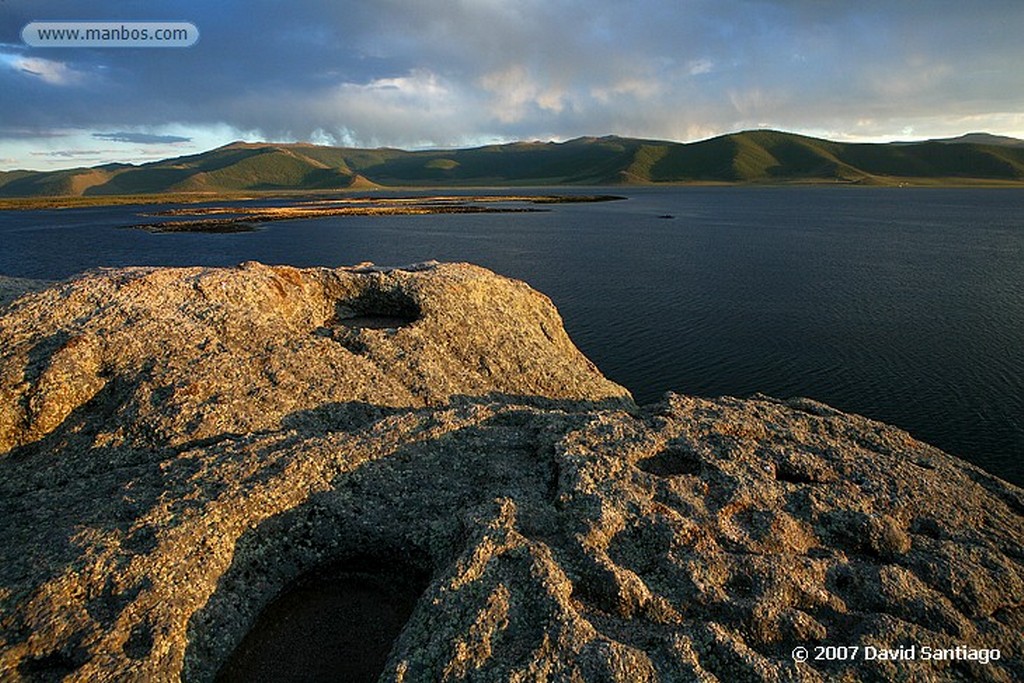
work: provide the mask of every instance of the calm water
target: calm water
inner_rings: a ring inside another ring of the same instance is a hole
[[[1011,190],[820,188],[655,188],[620,191],[629,201],[555,206],[549,213],[340,218],[274,223],[255,233],[224,235],[154,235],[115,227],[135,222],[136,207],[0,213],[0,274],[57,279],[91,267],[125,265],[233,265],[248,259],[305,266],[347,264],[367,260],[390,265],[430,259],[470,261],[528,282],[554,299],[575,342],[609,377],[630,388],[639,402],[656,401],[666,389],[701,395],[802,395],[891,423],[1020,485],[1024,482],[1024,192]]]

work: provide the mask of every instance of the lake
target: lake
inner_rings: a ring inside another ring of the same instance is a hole
[[[655,401],[667,390],[708,396],[762,393],[783,397],[806,396],[892,424],[1019,485],[1024,483],[1024,191],[990,189],[779,187],[612,188],[628,201],[556,205],[543,213],[352,217],[270,223],[257,232],[230,234],[154,234],[118,228],[138,222],[139,206],[0,213],[0,275],[55,279],[98,266],[145,265],[234,265],[243,261],[333,266],[366,261],[392,265],[424,260],[469,261],[527,282],[553,299],[574,342],[611,378],[629,388],[640,403]],[[546,188],[536,193],[568,193],[576,190]]]

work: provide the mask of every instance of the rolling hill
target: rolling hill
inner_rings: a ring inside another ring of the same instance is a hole
[[[15,171],[0,173],[0,197],[101,196],[164,193],[228,193],[266,191],[369,189],[378,187],[594,185],[672,183],[847,183],[883,185],[909,183],[1024,183],[1024,141],[976,133],[956,138],[915,143],[867,144],[842,143],[770,130],[755,130],[726,135],[690,144],[619,137],[583,137],[564,142],[521,142],[464,149],[415,151],[324,147],[309,144],[233,143],[207,152],[140,165],[115,164],[47,172]]]

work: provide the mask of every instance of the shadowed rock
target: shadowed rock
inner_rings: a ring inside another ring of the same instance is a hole
[[[293,662],[321,662],[323,675],[347,680],[434,681],[934,680],[958,677],[1009,681],[1024,678],[1020,637],[1024,621],[1024,492],[897,430],[805,399],[701,399],[670,394],[662,403],[639,409],[571,345],[549,300],[525,286],[469,265],[299,270],[250,264],[238,269],[132,269],[101,271],[17,301],[0,321],[0,548],[0,680],[257,680],[313,674]],[[792,661],[793,647],[821,645],[999,648],[998,661]],[[256,659],[273,644],[279,655]]]
[[[37,291],[44,289],[54,284],[49,281],[10,277],[0,275],[0,307],[6,305],[25,293]]]

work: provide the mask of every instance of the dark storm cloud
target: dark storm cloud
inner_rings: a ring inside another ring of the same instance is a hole
[[[1024,75],[1018,31],[1024,20],[1024,3],[1017,0],[971,3],[925,0],[919,2],[798,0],[680,1],[386,0],[371,3],[301,0],[285,3],[267,0],[100,2],[6,0],[0,24],[0,87],[5,128],[132,130],[160,136],[168,124],[190,127],[222,126],[275,139],[309,139],[359,144],[450,145],[493,139],[566,137],[609,133],[687,139],[758,125],[866,136],[962,132],[984,126],[1006,133],[1024,129]],[[197,46],[185,49],[116,50],[20,49],[19,31],[28,21],[46,19],[132,19],[192,21],[202,33]]]

